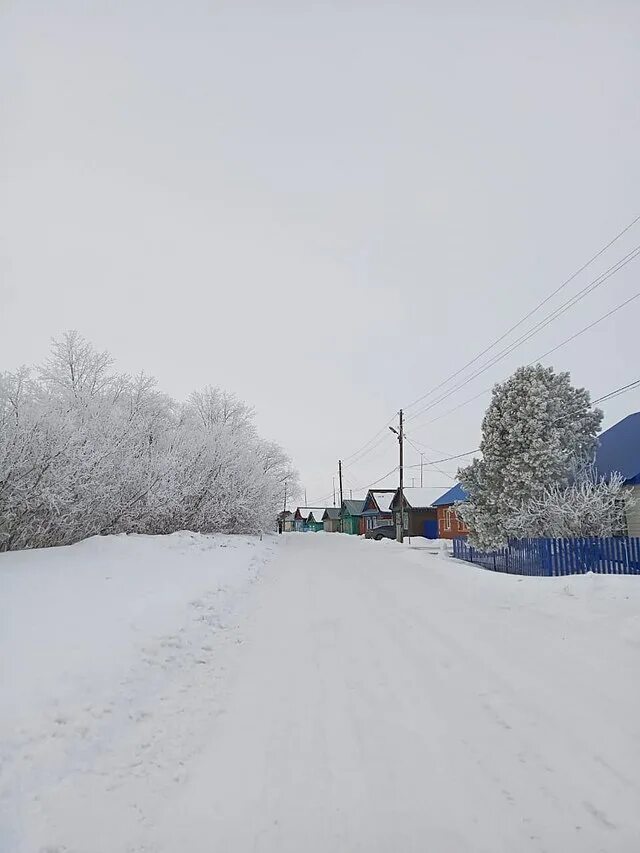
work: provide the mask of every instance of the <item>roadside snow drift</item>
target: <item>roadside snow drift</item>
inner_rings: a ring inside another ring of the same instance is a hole
[[[132,835],[131,810],[140,815],[145,800],[162,801],[181,779],[185,761],[200,745],[208,721],[215,717],[223,668],[221,657],[225,646],[238,640],[235,624],[244,599],[269,558],[273,545],[250,537],[206,536],[185,532],[163,537],[137,536],[96,537],[69,547],[0,554],[0,634],[2,669],[2,697],[0,701],[0,757],[2,768],[0,791],[0,849],[3,853],[102,849],[114,852],[128,850]],[[84,826],[87,847],[57,845]]]

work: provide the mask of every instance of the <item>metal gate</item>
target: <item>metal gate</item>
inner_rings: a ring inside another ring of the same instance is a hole
[[[424,521],[423,532],[424,537],[428,539],[438,539],[438,524],[437,519],[428,519]]]

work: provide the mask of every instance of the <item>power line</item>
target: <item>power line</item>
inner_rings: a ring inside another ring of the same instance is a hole
[[[614,398],[634,389],[640,387],[640,378],[626,385],[608,392],[592,401],[588,404],[592,407],[607,400]],[[439,462],[449,461],[449,459],[459,458],[470,455],[477,452],[481,452],[480,447],[468,453],[462,454],[456,457],[450,457],[447,459],[435,460]],[[553,423],[555,425],[560,423],[568,417],[572,417],[582,411],[582,409],[564,415]],[[420,467],[418,465],[404,467],[411,468]]]
[[[538,357],[537,362],[549,355],[595,326],[615,313],[639,297],[640,297],[640,290],[632,296],[594,321],[559,344]]]
[[[635,294],[581,329],[568,337],[551,349],[540,355],[527,364],[530,366],[540,361],[608,318],[636,299],[640,296],[640,291]],[[486,388],[471,398],[466,400],[449,410],[425,422],[414,424],[413,427],[429,425],[451,414],[487,393],[491,392],[493,388]]]
[[[640,255],[640,244],[621,260],[611,267],[577,294],[539,322],[527,332],[507,347],[502,350],[475,372],[434,401],[428,404],[410,417],[410,421],[434,407],[473,380],[500,361],[568,310],[611,277],[617,272]]]
[[[567,286],[582,272],[587,268],[609,248],[635,225],[640,219],[639,214],[611,240],[578,269],[573,273],[558,287],[487,347],[459,369],[429,391],[406,406],[405,410],[411,408],[461,373],[476,362],[521,325]]]
[[[414,449],[418,453],[422,456],[427,459],[428,466],[434,468],[434,469],[448,477],[451,475],[441,469],[424,454],[418,448],[410,438],[405,434],[405,439]],[[413,466],[404,466],[407,467],[413,467]],[[417,467],[421,466],[414,466]]]
[[[590,406],[594,406],[607,400],[612,399],[623,394],[640,387],[640,378],[618,388],[612,390],[591,401]],[[354,487],[352,491],[358,491],[371,488],[390,476],[398,470],[398,466],[395,466],[392,470],[376,480],[366,485]],[[450,456],[435,460],[433,464],[437,464],[455,459],[464,458],[480,451],[480,447],[465,453]],[[563,417],[554,422],[556,424],[567,418],[579,413],[579,411],[573,412],[563,415]],[[408,469],[420,468],[420,464],[415,465],[405,465],[404,467]],[[322,499],[316,505],[322,506]],[[449,488],[449,486],[443,486],[442,488]],[[441,488],[439,487],[433,486],[433,488]]]
[[[526,314],[472,359],[448,377],[404,408],[411,408],[458,376],[466,369],[474,364],[525,322],[567,286],[634,226],[640,219],[639,214],[596,253]],[[488,369],[567,310],[637,256],[639,246],[601,276],[549,315],[487,363],[478,371],[434,402],[411,416],[411,420],[433,407]],[[382,443],[387,427],[394,420],[393,416],[375,435],[342,461],[354,464]],[[484,390],[474,397],[433,420],[437,420],[469,403],[486,393]],[[579,335],[577,334],[549,352],[553,351]]]

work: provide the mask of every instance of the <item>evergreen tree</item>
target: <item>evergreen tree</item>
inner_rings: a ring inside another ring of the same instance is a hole
[[[519,368],[506,382],[494,386],[492,400],[483,419],[481,449],[483,456],[458,472],[461,483],[469,495],[469,500],[457,508],[470,529],[470,543],[487,549],[505,544],[514,518],[525,504],[542,496],[549,488],[569,485],[573,472],[592,460],[603,415],[601,411],[591,408],[589,392],[572,387],[568,372],[559,373],[539,365]]]

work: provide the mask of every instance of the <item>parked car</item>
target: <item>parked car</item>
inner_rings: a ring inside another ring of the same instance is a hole
[[[372,539],[379,541],[384,538],[395,540],[396,538],[396,532],[395,525],[382,525],[366,531],[365,538]]]

